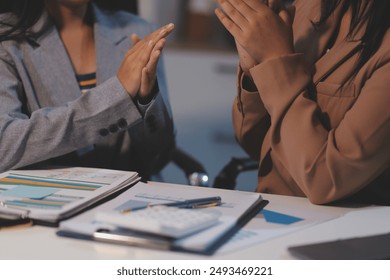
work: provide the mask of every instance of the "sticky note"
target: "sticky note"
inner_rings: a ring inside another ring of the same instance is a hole
[[[5,191],[0,194],[0,196],[14,197],[23,198],[37,199],[41,199],[50,195],[58,191],[58,189],[54,188],[43,187],[27,186],[17,186],[13,188]]]
[[[264,216],[265,220],[270,223],[274,223],[287,225],[292,224],[300,221],[304,219],[297,217],[281,213],[263,209],[260,213]]]

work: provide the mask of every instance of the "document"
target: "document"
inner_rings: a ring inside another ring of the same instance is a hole
[[[33,170],[13,170],[0,174],[0,218],[4,220],[26,219],[30,219],[39,224],[56,225],[59,221],[67,218],[81,211],[97,202],[138,181],[139,177],[137,173],[104,169],[73,167],[68,168],[60,168]]]
[[[323,206],[318,206],[310,204],[308,205],[293,204],[271,201],[267,207],[261,211],[241,230],[224,246],[218,250],[218,253],[223,254],[232,252],[255,245],[256,244],[301,230],[305,229],[324,222],[341,217],[339,211],[324,211]]]
[[[61,236],[73,237],[138,246],[179,251],[183,251],[211,255],[269,202],[262,199],[261,194],[257,193],[226,190],[170,184],[162,184],[154,185],[152,181],[147,184],[140,182],[114,199],[67,221],[60,223],[58,234]],[[114,226],[108,223],[102,223],[95,220],[95,213],[105,211],[115,211],[119,212],[130,207],[141,207],[148,204],[162,204],[213,196],[217,196],[221,197],[221,204],[217,206],[212,207],[213,211],[219,211],[221,215],[216,224],[201,231],[185,237],[177,239],[161,238],[128,230]]]

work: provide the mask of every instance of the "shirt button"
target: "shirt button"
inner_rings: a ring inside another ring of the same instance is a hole
[[[109,134],[109,130],[108,130],[104,128],[104,129],[99,130],[99,134],[102,136],[107,136]]]
[[[114,133],[116,133],[119,129],[118,125],[114,124],[113,124],[109,126],[109,132]]]

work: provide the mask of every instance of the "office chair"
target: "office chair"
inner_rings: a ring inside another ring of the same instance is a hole
[[[233,190],[236,186],[236,180],[238,176],[239,176],[241,172],[256,170],[259,164],[258,161],[254,160],[250,158],[232,158],[230,162],[225,165],[215,178],[212,187],[217,188],[228,189]]]
[[[209,187],[209,177],[205,169],[202,164],[200,164],[197,160],[187,153],[178,147],[177,146],[173,152],[173,155],[171,161],[178,167],[183,171],[189,185],[196,186]]]
[[[187,153],[178,147],[176,147],[173,152],[171,160],[177,167],[183,171],[189,185],[206,187],[209,186],[209,178],[205,169],[197,160]],[[106,0],[94,0],[102,7],[109,10],[123,10],[135,14],[139,13],[138,1],[136,0],[109,1]]]

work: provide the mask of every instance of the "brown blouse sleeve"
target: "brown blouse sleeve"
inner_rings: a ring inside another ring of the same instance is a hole
[[[269,116],[261,100],[258,92],[250,92],[243,88],[243,73],[239,68],[238,73],[238,94],[233,103],[233,123],[236,139],[244,150],[248,153],[250,157],[257,160],[259,159],[261,146],[265,135],[269,127]]]
[[[377,63],[376,68],[365,82],[360,90],[360,94],[353,106],[345,115],[339,124],[329,130],[321,123],[318,113],[320,111],[316,102],[307,97],[307,87],[311,81],[311,75],[307,70],[302,54],[295,54],[267,61],[251,69],[251,73],[263,103],[258,102],[261,111],[267,110],[270,115],[272,123],[269,130],[273,155],[278,158],[301,189],[312,202],[320,204],[330,202],[351,195],[364,187],[388,168],[390,164],[390,96],[389,92],[390,86],[390,59],[385,59]]]

